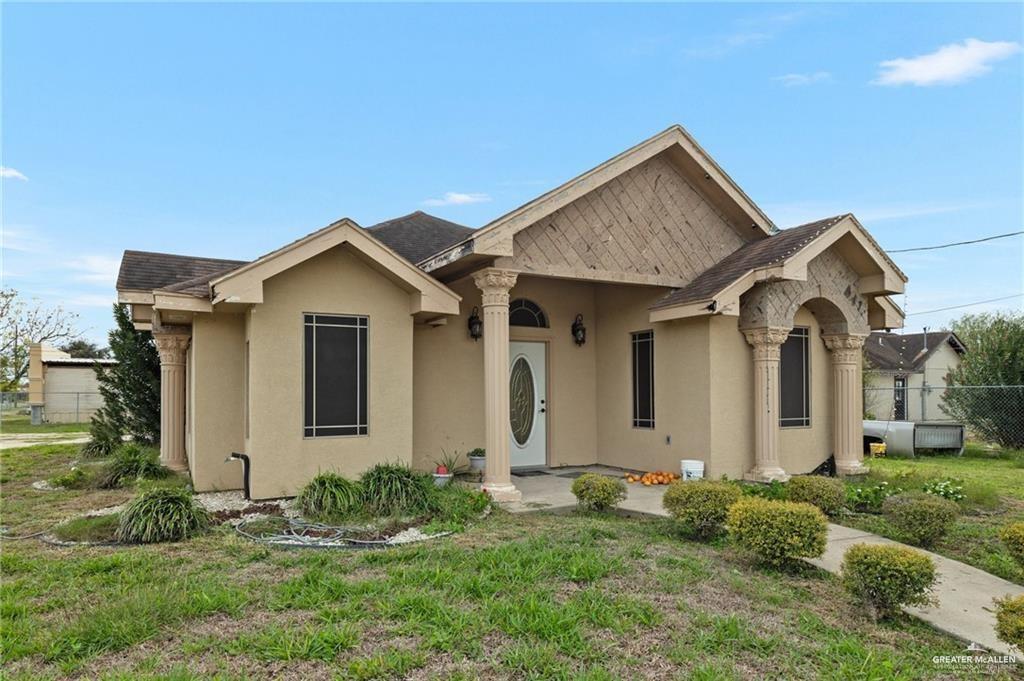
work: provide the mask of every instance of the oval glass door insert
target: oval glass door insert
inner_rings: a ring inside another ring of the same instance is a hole
[[[514,361],[510,374],[510,422],[512,435],[516,443],[521,446],[525,445],[529,439],[534,425],[535,403],[535,389],[532,368],[525,357],[519,357]]]

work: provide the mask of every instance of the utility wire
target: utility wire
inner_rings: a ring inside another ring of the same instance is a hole
[[[916,315],[927,314],[944,311],[969,307],[982,304],[1007,300],[1024,296],[1024,292],[1012,295],[993,299],[978,301],[971,303],[953,306],[930,310],[910,313],[904,315],[907,317]]]
[[[891,250],[886,251],[891,254],[941,249],[956,246],[985,242],[1024,234],[1024,230],[998,235],[972,240],[951,243],[932,246]]]

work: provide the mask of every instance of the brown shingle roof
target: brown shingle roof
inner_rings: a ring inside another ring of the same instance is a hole
[[[370,234],[408,260],[415,264],[451,246],[472,234],[476,230],[427,214],[420,210],[408,215],[383,222],[366,229]]]
[[[846,214],[820,220],[793,228],[782,230],[769,237],[746,244],[703,272],[687,285],[672,291],[655,304],[652,309],[663,308],[683,304],[709,300],[750,271],[755,269],[780,263],[787,259],[844,218]]]
[[[961,354],[966,350],[956,335],[949,331],[938,332],[908,334],[872,333],[865,342],[865,352],[873,368],[882,371],[918,371],[922,369],[926,361],[941,344],[948,342]],[[927,345],[924,343],[927,336]]]
[[[116,286],[117,290],[151,290],[163,288],[185,281],[226,271],[244,265],[244,261],[126,250],[122,258]]]

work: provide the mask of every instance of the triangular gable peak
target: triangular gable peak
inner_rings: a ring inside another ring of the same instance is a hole
[[[352,220],[345,218],[211,281],[214,305],[221,303],[263,303],[263,285],[266,280],[298,265],[330,249],[341,246],[348,247],[365,262],[410,294],[410,313],[458,314],[460,297],[444,285],[416,267],[370,235]]]
[[[678,177],[707,201],[742,241],[766,237],[774,232],[774,226],[767,217],[680,125],[670,128],[477,230],[473,235],[420,263],[424,270],[443,274],[439,271],[466,257],[481,260],[497,257],[511,257],[515,255],[515,235],[544,220],[590,193],[659,156],[662,163],[671,163]]]

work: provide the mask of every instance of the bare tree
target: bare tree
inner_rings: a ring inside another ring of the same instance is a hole
[[[26,300],[14,289],[1,289],[0,294],[0,390],[18,390],[28,371],[29,355],[29,344],[39,342],[54,343],[71,340],[79,335],[76,329],[77,314],[65,310],[62,306],[47,307],[37,299]]]

